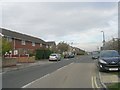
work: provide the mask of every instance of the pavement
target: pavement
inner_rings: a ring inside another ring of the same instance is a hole
[[[120,78],[118,77],[118,73],[116,72],[99,72],[99,76],[101,83],[104,88],[107,88],[107,84],[108,85],[120,82]]]
[[[115,71],[111,72],[99,72],[98,68],[97,67],[96,65],[96,71],[98,79],[98,80],[100,83],[101,87],[106,88],[107,90],[107,85],[110,85],[111,84],[120,82],[119,72],[118,71],[114,72]],[[94,62],[96,63],[96,59]]]

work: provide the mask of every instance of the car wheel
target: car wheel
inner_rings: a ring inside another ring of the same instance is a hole
[[[104,71],[103,69],[99,67],[99,71],[101,72],[105,72]]]

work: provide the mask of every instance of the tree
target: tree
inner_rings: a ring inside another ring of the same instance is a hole
[[[0,36],[0,58],[2,55],[2,36]]]
[[[116,41],[113,37],[113,39],[107,42],[106,42],[104,47],[105,49],[114,50],[118,50],[118,44],[119,46],[118,42],[119,43],[117,38]]]
[[[0,44],[1,45],[3,46],[1,46],[0,47],[2,47],[2,55],[3,55],[7,52],[9,52],[12,48],[11,43],[9,42],[5,39],[1,38],[2,40],[0,40],[1,41]],[[1,44],[1,43],[2,43],[3,44]]]
[[[68,51],[69,47],[69,44],[68,44],[64,42],[60,42],[59,44],[58,42],[57,48],[58,52],[62,53],[63,52]]]

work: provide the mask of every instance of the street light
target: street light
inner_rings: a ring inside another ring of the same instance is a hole
[[[104,31],[100,31],[103,33],[103,48],[105,45],[105,36]]]

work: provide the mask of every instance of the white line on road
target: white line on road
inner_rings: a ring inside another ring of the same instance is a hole
[[[32,83],[29,83],[26,85],[21,88],[25,88],[34,83],[41,79],[46,77],[50,75],[51,74],[48,74],[36,80],[31,82]]]
[[[96,77],[94,76],[91,77],[92,88],[100,88],[97,83],[96,81]]]
[[[93,75],[91,78],[92,88],[96,88],[94,87],[94,83],[92,82],[94,82],[93,77]]]
[[[94,77],[94,80],[96,88],[100,88],[97,83],[96,81],[96,77]]]
[[[0,73],[0,75],[2,75],[6,73],[7,72],[4,72]]]
[[[101,75],[99,71],[99,78],[101,83],[104,88],[108,88],[106,86],[102,81]]]
[[[74,63],[71,63],[58,69],[55,71],[60,71],[61,70],[69,65],[72,65]]]
[[[37,81],[49,76],[51,74],[49,74],[45,75],[42,77],[31,82],[21,87],[21,88],[25,88],[34,83],[37,82]],[[67,65],[62,67],[63,68],[60,68],[56,70],[57,72],[58,71],[68,66],[69,65],[73,64],[74,63],[71,63]],[[52,75],[52,73],[56,72],[55,71],[51,73]]]

